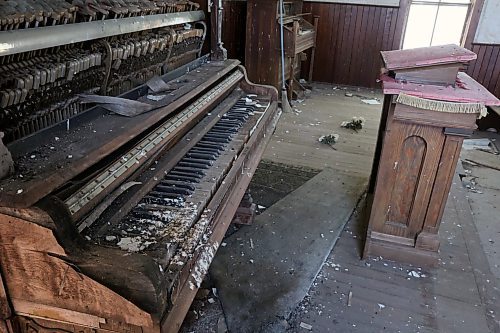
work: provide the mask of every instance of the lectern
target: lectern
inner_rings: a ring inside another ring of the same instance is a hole
[[[470,136],[475,128],[476,119],[486,114],[486,105],[499,105],[500,101],[472,78],[459,70],[465,63],[476,58],[475,53],[454,45],[382,52],[385,68],[381,77],[385,98],[369,191],[373,199],[371,206],[367,237],[363,256],[375,256],[422,265],[433,265],[437,263],[439,244],[438,231],[464,138]]]

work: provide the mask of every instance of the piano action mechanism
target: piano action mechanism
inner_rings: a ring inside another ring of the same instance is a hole
[[[280,115],[277,105],[278,92],[274,87],[251,84],[238,61],[224,59],[220,35],[211,56],[199,56],[205,34],[204,14],[190,1],[103,1],[88,2],[50,1],[52,13],[43,1],[26,1],[40,6],[15,6],[9,1],[8,15],[2,14],[0,40],[11,46],[0,50],[2,77],[0,132],[6,133],[0,148],[2,163],[11,156],[15,166],[0,181],[0,332],[177,332],[243,196]],[[80,104],[80,93],[120,96],[129,103],[146,102],[154,106],[153,110],[129,117],[110,112],[108,106]],[[163,91],[155,93],[151,81],[163,87]],[[28,8],[40,8],[31,17]],[[221,10],[212,10],[212,15],[218,15]]]

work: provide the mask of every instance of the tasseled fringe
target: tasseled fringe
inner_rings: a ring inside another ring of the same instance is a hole
[[[402,104],[413,107],[433,111],[455,113],[477,113],[479,119],[487,115],[487,108],[483,104],[479,103],[459,103],[440,101],[421,98],[401,93],[398,96],[396,102]]]

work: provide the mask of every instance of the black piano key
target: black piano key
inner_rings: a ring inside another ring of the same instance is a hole
[[[182,167],[186,167],[200,169],[209,169],[210,167],[210,165],[203,164],[199,163],[194,163],[182,161],[180,161],[177,165]]]
[[[168,180],[163,180],[159,183],[166,186],[175,186],[181,188],[187,189],[193,191],[197,188],[192,184],[193,183],[180,181]]]
[[[216,159],[216,157],[212,154],[202,153],[198,153],[189,151],[186,155],[187,158],[190,158],[204,160],[210,160],[212,161]]]
[[[202,170],[194,168],[177,166],[172,170],[174,171],[178,171],[186,173],[188,175],[197,174],[203,176],[205,175],[205,172]]]
[[[206,135],[203,140],[203,143],[209,142],[214,143],[226,143],[230,142],[230,139],[228,137],[227,139],[211,136]]]
[[[170,175],[176,175],[192,177],[199,180],[200,179],[202,178],[204,174],[195,174],[181,170],[176,170],[174,169],[170,171],[167,176],[163,177],[165,178]]]
[[[192,191],[187,189],[173,186],[156,185],[154,189],[155,191],[160,192],[166,194],[175,194],[188,196],[192,194]]]
[[[205,153],[199,153],[199,152],[196,154],[206,154],[211,156],[213,158],[208,159],[192,158],[194,157],[187,156],[182,159],[181,162],[191,163],[202,164],[209,166],[213,165],[213,160],[215,160],[217,156],[215,154]],[[195,153],[197,152],[193,152],[190,150],[191,153]]]
[[[212,143],[212,142],[201,141],[197,143],[195,147],[203,148],[214,149],[220,152],[221,151],[224,149],[221,145]]]
[[[218,156],[220,155],[219,150],[207,148],[199,147],[196,146],[189,151],[193,153],[209,154],[213,156]]]

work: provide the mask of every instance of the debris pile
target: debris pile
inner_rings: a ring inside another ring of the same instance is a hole
[[[317,140],[321,143],[329,145],[332,149],[336,149],[333,146],[334,144],[338,142],[339,136],[338,134],[334,133],[331,134],[322,136]]]
[[[366,120],[362,117],[355,117],[357,116],[353,117],[351,121],[345,121],[341,123],[341,127],[349,129],[351,129],[357,132],[363,128],[365,121]]]
[[[319,138],[319,142],[326,144],[331,145],[335,144],[338,140],[339,139],[339,135],[334,133],[333,134],[325,135],[324,135]]]

